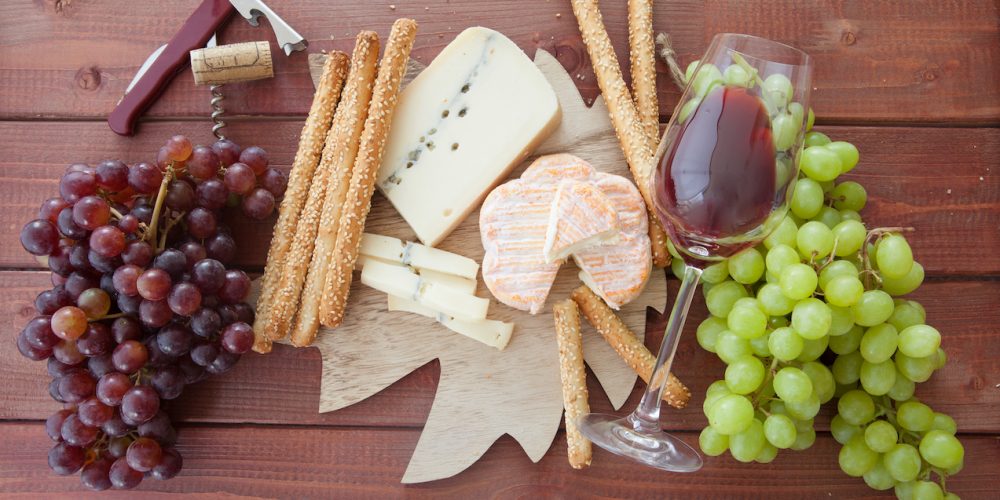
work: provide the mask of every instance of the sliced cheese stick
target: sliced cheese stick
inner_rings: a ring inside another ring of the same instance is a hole
[[[440,324],[453,331],[490,346],[502,350],[508,345],[512,335],[514,324],[494,320],[466,321],[455,319],[409,299],[388,294],[388,311],[396,311],[409,312],[437,320]]]
[[[431,270],[475,280],[479,267],[475,260],[456,254],[417,243],[404,241],[391,237],[366,233],[362,236],[359,254],[371,257],[376,257],[387,261],[396,262],[416,268]]]
[[[477,289],[478,284],[476,280],[464,278],[455,275],[427,269],[413,269],[424,282],[451,288],[459,292],[474,295]],[[360,254],[355,267],[361,271],[369,260],[383,264],[401,267],[408,267],[401,263],[387,260],[377,257],[368,256]]]
[[[368,260],[361,274],[362,283],[390,295],[410,298],[419,304],[464,321],[476,321],[486,319],[490,300],[459,292],[449,287],[427,282],[407,267],[383,263],[376,260]]]

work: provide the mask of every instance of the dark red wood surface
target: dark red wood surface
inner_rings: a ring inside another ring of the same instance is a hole
[[[994,0],[888,2],[835,0],[784,2],[739,0],[676,0],[655,3],[655,28],[671,32],[683,63],[696,57],[716,31],[748,32],[796,45],[816,56],[814,104],[822,132],[858,144],[863,162],[849,177],[864,184],[870,196],[865,220],[875,225],[908,225],[918,229],[910,241],[930,278],[915,295],[944,336],[950,364],[919,388],[918,396],[956,418],[967,451],[966,469],[948,483],[965,498],[991,498],[1000,456],[1000,251],[1000,85],[1000,8]],[[502,438],[476,465],[452,479],[408,487],[398,483],[433,400],[439,369],[432,362],[367,401],[334,413],[317,414],[320,367],[319,352],[279,347],[269,356],[247,355],[233,371],[187,390],[169,411],[180,424],[186,471],[172,482],[145,481],[141,491],[281,497],[379,496],[464,497],[612,496],[617,497],[854,497],[878,495],[836,467],[837,444],[823,431],[811,450],[783,454],[771,465],[743,465],[729,458],[713,458],[698,475],[674,475],[642,468],[598,450],[592,468],[575,472],[566,465],[563,433],[540,463],[532,464],[512,439]],[[80,488],[77,478],[57,478],[45,466],[46,439],[40,422],[58,406],[47,396],[45,367],[18,356],[13,337],[32,315],[32,300],[49,278],[17,242],[18,231],[44,198],[55,195],[58,176],[70,162],[116,157],[132,162],[151,159],[166,136],[183,132],[202,142],[209,140],[208,89],[193,86],[189,71],[182,73],[149,113],[134,139],[111,134],[103,120],[146,55],[171,36],[198,0],[165,0],[141,9],[126,0],[42,0],[5,5],[0,24],[0,222],[0,414],[0,495],[27,493],[78,497]],[[597,95],[596,84],[567,1],[492,1],[352,2],[316,0],[272,0],[267,2],[311,42],[311,49],[349,49],[355,32],[369,28],[385,34],[394,18],[410,15],[421,23],[413,55],[426,63],[463,28],[480,24],[501,30],[529,52],[539,47],[554,51],[588,98]],[[276,49],[268,25],[253,29],[238,19],[221,32],[221,41],[272,40],[276,79],[225,86],[233,138],[267,148],[275,165],[289,167],[312,92],[303,55],[287,58]],[[721,376],[722,365],[694,342],[694,325],[707,314],[699,298],[679,350],[677,372],[695,393],[690,409],[665,411],[664,423],[692,442],[705,422],[700,410],[704,387]],[[272,221],[239,226],[240,265],[251,272],[262,268]],[[603,13],[620,58],[627,57],[624,2],[604,1]],[[661,118],[667,119],[678,96],[660,65]],[[606,398],[595,389],[592,399],[594,409],[611,410]],[[817,429],[828,430],[829,409],[817,419]],[[638,389],[626,406],[638,401]]]

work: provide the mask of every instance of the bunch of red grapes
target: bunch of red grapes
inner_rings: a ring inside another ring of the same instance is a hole
[[[109,159],[94,166],[71,164],[59,183],[60,196],[48,199],[41,206],[38,217],[23,227],[19,238],[26,251],[46,259],[52,274],[53,289],[40,293],[34,302],[38,313],[17,337],[18,350],[30,360],[48,360],[49,393],[65,407],[46,419],[46,432],[56,444],[48,453],[49,466],[60,476],[81,471],[81,483],[94,490],[135,488],[145,476],[168,480],[180,471],[183,459],[174,447],[177,435],[161,402],[178,398],[186,385],[229,370],[252,345],[254,311],[246,302],[251,279],[242,271],[225,267],[234,259],[236,245],[227,227],[220,222],[223,208],[239,206],[247,217],[259,220],[271,215],[288,182],[283,172],[269,167],[266,151],[258,147],[241,148],[230,140],[220,140],[209,146],[194,146],[185,136],[174,136],[160,149],[156,162],[130,165]]]

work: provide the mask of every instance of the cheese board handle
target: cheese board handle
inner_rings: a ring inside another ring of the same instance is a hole
[[[119,102],[108,118],[108,124],[115,133],[125,136],[133,135],[136,120],[155,100],[165,89],[168,83],[186,65],[191,50],[203,47],[218,29],[236,10],[228,0],[204,0],[185,22],[178,32],[173,36],[164,49]]]

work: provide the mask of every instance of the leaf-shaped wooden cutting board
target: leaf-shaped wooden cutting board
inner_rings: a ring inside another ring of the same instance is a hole
[[[366,399],[433,359],[440,359],[441,372],[437,393],[424,428],[402,481],[409,484],[451,477],[476,462],[500,436],[507,433],[518,441],[532,461],[537,462],[552,444],[562,416],[558,355],[550,308],[534,316],[493,301],[488,318],[516,323],[513,339],[504,351],[499,351],[449,331],[428,318],[402,312],[387,312],[386,295],[354,281],[345,322],[338,329],[322,331],[314,344],[323,354],[323,368],[319,412],[333,411]],[[535,153],[570,152],[590,162],[599,170],[629,177],[628,169],[610,124],[607,109],[601,97],[588,109],[562,65],[549,53],[539,50],[534,60],[557,92],[563,114],[561,126]],[[594,330],[584,323],[584,356],[616,409],[620,407],[631,392],[637,377]],[[663,307],[667,289],[661,273],[655,273],[642,297],[622,309],[622,318],[640,337],[644,329],[646,306]],[[385,199],[376,195],[365,231],[413,240],[415,235]],[[483,251],[479,235],[477,210],[439,246],[482,262]],[[548,302],[564,298],[580,283],[574,266],[568,262],[561,270]],[[477,294],[489,298],[489,291],[481,283]],[[421,67],[411,60],[411,75]],[[527,162],[511,176],[517,178]],[[591,398],[601,397],[595,390]]]

